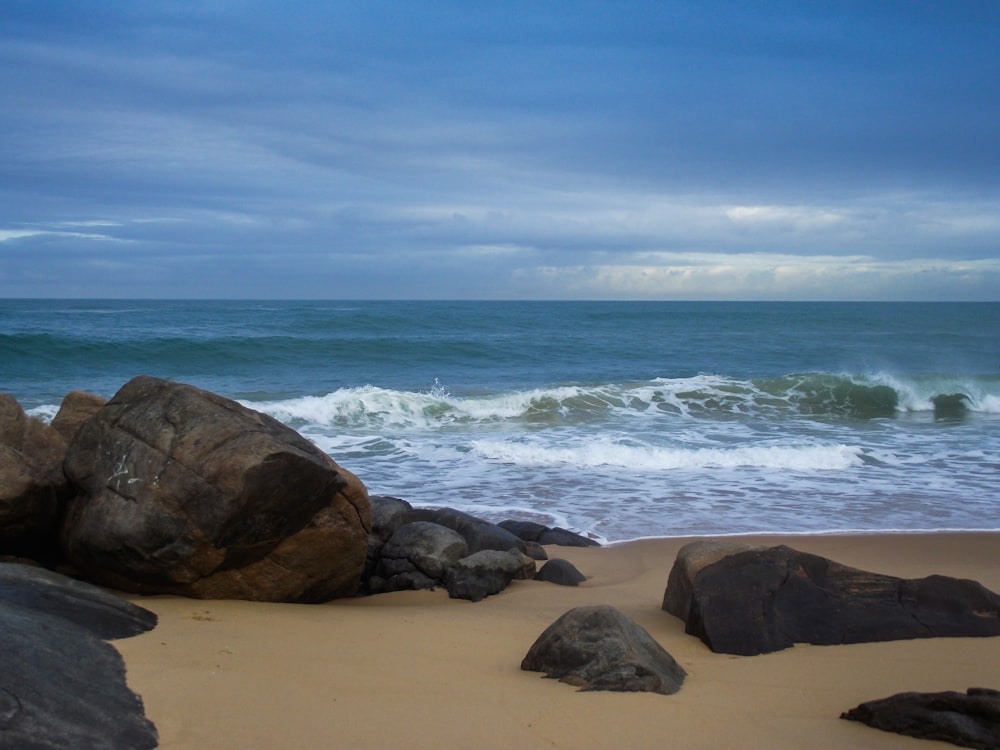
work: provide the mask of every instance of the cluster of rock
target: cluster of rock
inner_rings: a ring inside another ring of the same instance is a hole
[[[584,577],[566,560],[550,560],[536,573],[537,561],[549,559],[540,539],[558,539],[561,544],[573,546],[588,546],[596,544],[593,540],[562,529],[551,529],[539,524],[511,521],[494,524],[457,510],[414,508],[404,500],[383,496],[372,496],[372,526],[363,581],[363,588],[370,593],[445,587],[450,597],[477,601],[503,590],[512,580],[533,578],[568,585],[577,585]]]

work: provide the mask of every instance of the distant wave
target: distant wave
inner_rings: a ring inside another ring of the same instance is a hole
[[[943,376],[903,378],[882,374],[859,376],[824,373],[807,373],[757,380],[738,380],[710,374],[678,379],[659,378],[642,384],[575,385],[472,396],[451,395],[443,387],[424,392],[400,391],[371,385],[340,389],[326,395],[271,401],[244,401],[248,405],[294,425],[314,424],[345,428],[378,427],[419,428],[457,424],[518,421],[543,424],[566,423],[575,424],[612,417],[669,414],[688,417],[725,418],[741,416],[835,418],[886,418],[906,412],[931,412],[951,416],[967,412],[1000,413],[1000,377]]]

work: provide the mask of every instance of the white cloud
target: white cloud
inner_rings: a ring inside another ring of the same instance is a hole
[[[778,254],[640,253],[628,263],[540,267],[521,271],[520,278],[533,277],[555,295],[606,298],[746,299],[867,299],[874,290],[881,290],[883,298],[902,299],[911,294],[937,289],[946,297],[963,298],[957,291],[965,287],[980,295],[1000,281],[1000,258],[960,261],[945,259],[878,260],[867,256],[801,256]]]

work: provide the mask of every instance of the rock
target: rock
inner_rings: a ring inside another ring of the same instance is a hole
[[[62,532],[65,551],[72,562],[98,583],[136,593],[166,593],[203,598],[233,598],[266,601],[316,602],[356,593],[364,564],[370,523],[370,504],[363,484],[304,438],[272,418],[195,387],[147,377],[134,378],[78,429],[68,449],[64,468],[78,494],[69,502]]]
[[[0,747],[39,750],[60,748],[142,750],[158,746],[156,727],[146,719],[141,699],[126,686],[124,662],[117,650],[102,640],[137,634],[155,626],[156,615],[86,584],[30,566],[0,564],[0,652],[5,656],[0,676]]]
[[[535,580],[544,581],[567,586],[576,586],[587,579],[573,564],[566,560],[559,558],[554,558],[545,563],[534,577]]]
[[[547,676],[580,687],[584,690],[641,691],[671,694],[679,691],[686,674],[669,653],[640,626],[615,608],[608,606],[577,607],[567,612],[546,629],[530,648],[521,665],[522,670],[545,672]]]
[[[380,573],[380,563],[383,546],[403,522],[406,512],[412,509],[411,505],[404,500],[394,497],[377,495],[370,496],[371,510],[371,531],[368,538],[366,557],[361,584],[365,593],[380,593],[385,591],[385,580]]]
[[[447,572],[447,588],[451,598],[465,599],[475,602],[504,590],[515,577],[524,577],[525,558],[529,560],[533,569],[534,561],[524,557],[517,551],[482,550],[457,561]]]
[[[418,586],[422,588],[445,583],[447,570],[460,559],[468,555],[468,545],[458,532],[435,523],[424,521],[417,521],[400,526],[382,549],[380,564],[380,576],[385,579],[385,590],[390,591],[413,588],[412,581],[431,581],[431,586]],[[423,577],[414,579],[413,574],[419,572]]]
[[[466,541],[470,554],[484,550],[510,550],[519,548],[519,538],[515,535],[499,526],[480,519],[464,512],[448,508],[435,509],[419,508],[406,513],[404,522],[427,521],[447,527],[459,533]]]
[[[521,552],[531,558],[537,561],[548,560],[548,555],[544,547],[536,542],[521,539],[519,542],[518,547]]]
[[[58,555],[57,520],[60,502],[68,493],[68,483],[62,469],[66,444],[56,431],[39,420],[28,416],[14,398],[6,394],[0,394],[0,554],[22,556],[38,560],[49,560]]]
[[[557,527],[554,527],[542,533],[537,540],[541,545],[551,545],[581,547],[596,547],[601,545],[595,540],[571,531]]]
[[[12,563],[0,563],[0,603],[38,612],[53,617],[60,617],[87,630],[99,639],[114,639],[134,636],[153,629],[158,621],[154,613],[130,603],[96,586],[39,567]]]
[[[51,427],[60,435],[67,444],[71,442],[76,432],[83,423],[92,416],[106,403],[106,399],[94,394],[82,391],[72,391],[63,398],[58,411],[51,423]]]
[[[863,571],[783,546],[764,548],[731,547],[728,554],[724,544],[694,542],[681,549],[671,572],[662,608],[685,620],[687,633],[699,636],[714,652],[744,655],[774,652],[799,642],[822,645],[945,636],[975,637],[1000,635],[1000,597],[974,581],[937,576],[908,580]]]
[[[506,520],[501,522],[499,526],[509,531],[519,538],[525,541],[536,542],[543,545],[574,546],[579,547],[600,546],[598,541],[559,527],[551,528],[535,522],[525,521]]]
[[[897,694],[883,699],[866,702],[842,714],[840,718],[864,723],[875,728],[917,738],[949,742],[962,747],[996,750],[1000,747],[1000,691],[983,688],[971,688],[965,693],[954,692],[924,693],[910,692]]]
[[[539,537],[543,533],[549,530],[549,527],[535,522],[528,521],[506,520],[499,523],[499,526],[509,531],[525,541],[537,542]]]

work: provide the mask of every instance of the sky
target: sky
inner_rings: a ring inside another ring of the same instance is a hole
[[[0,297],[431,299],[1000,300],[1000,0],[666,0],[450,2],[190,0],[6,0],[0,8]]]

